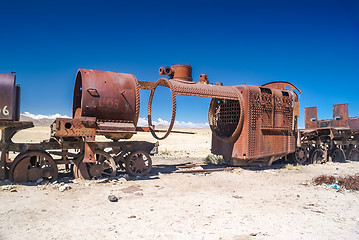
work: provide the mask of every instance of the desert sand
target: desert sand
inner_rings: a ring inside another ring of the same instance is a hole
[[[197,133],[192,135],[172,134],[165,140],[160,142],[159,154],[152,158],[154,166],[150,175],[142,179],[130,178],[124,174],[113,180],[96,180],[86,181],[73,179],[66,173],[57,183],[21,184],[12,184],[7,181],[0,181],[0,239],[145,239],[359,239],[359,193],[354,191],[340,190],[323,186],[315,186],[311,182],[314,177],[324,174],[342,176],[359,173],[359,162],[331,163],[320,165],[296,166],[280,163],[268,168],[236,168],[231,171],[204,173],[174,173],[176,166],[190,162],[200,164],[210,152],[211,133],[209,129],[187,130]],[[49,128],[37,127],[19,133],[15,136],[14,141],[36,142],[49,137]],[[149,133],[139,133],[132,140],[143,140],[154,141]],[[118,202],[109,202],[108,195],[113,195],[118,198]]]

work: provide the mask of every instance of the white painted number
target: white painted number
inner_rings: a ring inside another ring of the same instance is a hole
[[[6,116],[9,115],[9,111],[7,110],[7,106],[5,106],[2,111],[4,113],[2,114]]]

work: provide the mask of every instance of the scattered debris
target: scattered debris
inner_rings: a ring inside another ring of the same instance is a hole
[[[231,197],[238,199],[242,199],[243,197],[244,196],[235,195]]]
[[[345,178],[338,178],[338,184],[345,188],[345,189],[350,190],[354,190],[359,191],[359,175],[357,174],[358,175],[343,177]]]
[[[311,210],[312,212],[324,214],[324,212],[317,210]]]
[[[105,178],[101,179],[97,179],[93,181],[98,184],[104,183],[108,183],[109,181],[109,179]]]
[[[299,184],[305,186],[311,185],[310,184],[309,182],[303,182]]]
[[[355,174],[357,175],[342,177],[336,177],[328,175],[321,175],[313,179],[313,183],[316,185],[321,185],[326,188],[342,189],[343,188],[347,190],[354,190],[359,191],[359,174]]]
[[[332,184],[336,182],[336,180],[334,176],[322,175],[320,176],[319,176],[313,179],[313,183],[317,185],[328,184]]]
[[[15,186],[11,185],[7,185],[2,187],[2,191],[17,192],[17,188]]]
[[[250,236],[256,236],[261,233],[251,233]]]
[[[136,216],[134,215],[132,215],[127,218],[131,219],[136,218]]]
[[[111,194],[108,196],[108,200],[111,202],[118,202],[118,198],[115,196]]]
[[[234,170],[234,167],[229,167],[227,168],[219,168],[203,169],[204,168],[195,169],[179,170],[173,172],[177,173],[202,173],[218,171],[229,171]]]
[[[68,184],[62,184],[64,185],[60,185],[58,189],[59,189],[60,192],[64,192],[64,191],[72,189],[70,188],[72,187]]]

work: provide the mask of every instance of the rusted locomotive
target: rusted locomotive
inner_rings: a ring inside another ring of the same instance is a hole
[[[163,140],[171,133],[175,122],[177,101],[176,95],[194,96],[211,98],[208,114],[209,124],[212,131],[212,154],[222,155],[228,164],[237,166],[248,165],[254,162],[270,165],[276,160],[293,158],[298,164],[311,163],[319,163],[327,161],[341,161],[347,158],[358,161],[359,129],[359,118],[348,118],[348,104],[333,105],[333,119],[317,121],[316,108],[305,108],[305,129],[298,131],[297,126],[301,91],[291,83],[281,81],[268,83],[261,86],[241,85],[224,87],[222,83],[209,84],[207,74],[201,74],[198,82],[193,81],[191,65],[177,65],[159,68],[159,75],[166,75],[155,82],[139,81],[131,74],[79,69],[76,76],[73,99],[73,118],[57,118],[51,126],[51,139],[38,143],[12,143],[11,138],[20,130],[33,127],[33,123],[19,121],[20,111],[20,87],[15,84],[15,75],[0,74],[0,129],[2,133],[0,144],[1,155],[0,168],[0,179],[8,178],[17,182],[35,181],[41,178],[54,179],[58,177],[58,165],[72,166],[73,177],[86,179],[115,176],[119,169],[124,169],[131,175],[147,175],[152,168],[151,155],[157,152],[158,142],[154,143],[142,141],[126,141],[139,131],[150,131],[155,139]],[[156,130],[152,123],[152,104],[155,91],[158,86],[170,88],[172,99],[172,109],[171,120],[167,131]],[[148,128],[137,126],[139,115],[141,89],[146,89],[151,91],[148,103]],[[102,135],[111,140],[103,142],[96,141],[97,135]],[[161,138],[155,132],[166,132]],[[16,153],[15,157],[10,156],[10,152]]]
[[[353,160],[359,160],[358,152],[359,138],[359,118],[348,118],[348,104],[333,105],[333,120],[313,121],[311,122],[307,119],[316,118],[316,107],[314,117],[312,108],[305,108],[306,129],[302,130],[297,129],[299,113],[301,91],[291,83],[280,81],[268,83],[261,86],[240,85],[234,86],[225,86],[221,83],[209,84],[207,74],[201,74],[198,82],[194,82],[192,78],[192,69],[190,65],[175,65],[159,69],[159,74],[169,76],[169,78],[161,78],[155,83],[143,82],[143,88],[151,90],[148,108],[148,123],[153,136],[157,139],[163,139],[168,136],[174,124],[176,112],[176,95],[197,96],[211,98],[208,115],[212,134],[212,144],[211,153],[218,155],[222,155],[228,164],[238,166],[248,165],[254,162],[261,162],[261,164],[271,165],[277,159],[293,160],[299,164],[324,162],[329,161],[341,161],[347,158]],[[172,96],[172,115],[170,125],[166,134],[162,137],[158,137],[152,128],[151,113],[153,96],[157,86],[164,86],[170,89]]]
[[[154,137],[158,139],[163,139],[169,134],[173,126],[176,112],[176,95],[197,96],[211,98],[208,115],[209,119],[209,123],[212,131],[212,153],[223,156],[227,163],[234,165],[247,165],[258,160],[269,165],[274,161],[295,152],[296,147],[297,127],[297,120],[299,116],[299,112],[300,90],[290,83],[286,82],[274,82],[259,86],[242,85],[234,86],[223,86],[222,82],[214,85],[208,84],[208,80],[207,75],[201,74],[199,82],[194,82],[192,78],[192,68],[188,65],[173,65],[172,67],[160,68],[159,75],[168,75],[170,78],[161,78],[155,83],[149,83],[142,87],[151,90],[148,109],[148,123],[151,129],[152,124],[151,117],[152,99],[157,86],[164,86],[170,88],[172,95],[172,101],[173,105],[171,122],[168,131],[163,137],[159,138],[153,130],[151,130]]]
[[[86,179],[115,176],[118,168],[124,168],[130,175],[146,175],[151,170],[152,162],[150,155],[155,153],[159,144],[142,141],[118,141],[122,139],[128,139],[141,130],[137,125],[139,114],[140,92],[139,84],[134,75],[109,72],[80,69],[77,74],[75,84],[73,104],[73,118],[57,118],[51,126],[51,139],[38,143],[13,143],[11,139],[20,130],[33,127],[33,123],[19,121],[20,93],[20,87],[15,84],[15,75],[0,74],[0,104],[1,109],[0,120],[1,138],[0,147],[1,151],[0,174],[0,179],[9,178],[13,181],[18,182],[36,181],[41,178],[48,179],[58,179],[58,165],[73,166],[73,174],[75,178],[82,178]],[[97,135],[103,135],[112,140],[103,142],[96,141]],[[9,157],[11,152],[17,153],[14,158]]]
[[[333,106],[333,118],[325,120],[317,120],[317,107],[311,107],[305,108],[305,129],[300,131],[301,139],[300,144],[297,148],[295,153],[297,162],[301,164],[308,163],[322,163],[328,161],[332,161],[341,162],[347,159],[356,161],[359,160],[359,117],[349,117],[348,108],[348,104],[337,104]]]

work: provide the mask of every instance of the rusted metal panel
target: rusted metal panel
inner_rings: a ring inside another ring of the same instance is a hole
[[[16,79],[15,75],[9,74],[0,74],[0,120],[6,120],[17,121],[19,120],[20,112],[20,87],[16,85]]]
[[[212,153],[222,155],[227,159],[231,159],[231,163],[235,165],[240,162],[248,163],[259,160],[268,161],[274,156],[279,157],[295,151],[295,139],[294,132],[292,127],[293,109],[292,105],[296,98],[289,92],[292,90],[281,90],[255,86],[244,85],[234,86],[242,93],[243,99],[243,124],[239,137],[233,141],[225,141],[224,136],[218,136],[223,133],[230,135],[226,132],[215,130],[220,126],[210,120],[210,124],[213,132],[212,143]],[[240,121],[236,119],[235,108],[225,108],[210,112],[209,117],[218,121],[222,118],[229,123],[228,119],[234,120],[239,123]],[[222,129],[233,129],[233,127],[222,125]]]
[[[348,127],[348,121],[349,117],[348,108],[348,104],[335,104],[337,105],[333,105],[333,127]]]
[[[84,69],[79,69],[76,78],[73,102],[73,114],[74,118],[81,117],[95,117],[99,129],[98,133],[106,136],[112,139],[130,138],[134,133],[138,122],[140,98],[140,86],[136,78],[132,74],[117,73],[105,71],[100,71]]]
[[[314,107],[308,107],[304,109],[305,111],[305,129],[312,129],[317,128],[317,120],[318,122],[317,115],[317,108],[316,106]]]
[[[350,117],[348,121],[349,128],[352,129],[359,129],[359,117]]]
[[[333,118],[331,119],[318,120],[317,117],[317,107],[309,107],[305,108],[305,129],[312,129],[335,128],[342,128],[355,129],[359,129],[359,122],[358,117],[349,117],[348,108],[348,104],[337,104],[333,105]]]
[[[52,135],[56,137],[84,137],[85,141],[91,142],[95,142],[96,128],[97,128],[96,119],[92,117],[93,118],[87,117],[89,118],[77,118],[73,119],[63,118],[57,118],[53,124],[52,127]]]

